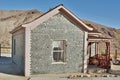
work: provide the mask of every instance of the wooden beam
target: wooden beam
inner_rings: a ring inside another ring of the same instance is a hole
[[[91,41],[89,47],[90,47],[89,49],[90,51],[89,50],[90,54],[89,52],[89,57],[91,57]]]
[[[115,51],[115,60],[117,60],[117,48]]]

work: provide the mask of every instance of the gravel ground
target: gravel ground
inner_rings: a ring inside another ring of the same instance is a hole
[[[0,80],[120,80],[120,77],[80,77],[70,78],[66,78],[64,73],[63,75],[62,73],[61,78],[60,76],[59,78],[57,77],[61,75],[47,75],[49,74],[45,75],[40,75],[28,77],[21,76],[8,74],[2,73],[0,73]],[[46,76],[47,76],[47,77],[46,78]],[[64,77],[63,78],[63,76],[64,76]]]
[[[100,78],[96,77],[98,78],[83,78],[73,79],[61,78],[32,78],[28,80],[120,80],[120,78],[104,78],[98,77]]]
[[[47,75],[49,74],[44,75],[46,74],[42,75],[32,76],[29,78],[30,77],[19,76],[14,74],[20,74],[15,72],[18,71],[16,72],[20,72],[18,70],[20,69],[16,67],[16,65],[11,63],[12,61],[9,55],[3,55],[7,57],[4,57],[0,58],[0,80],[120,80],[120,73],[119,75],[118,73],[119,77],[99,77],[101,76],[97,77],[90,77],[88,74],[89,78],[87,77],[78,77],[74,78],[75,77],[73,76],[73,78],[69,78],[70,79],[66,78],[65,77],[69,75],[71,74],[67,74],[66,75],[64,74],[60,75],[56,74],[58,75],[49,75],[51,74]],[[112,69],[114,70],[115,69],[120,69],[120,66],[112,65]],[[112,75],[116,73],[116,72],[117,71],[113,72],[115,71],[112,71]],[[59,76],[61,76],[61,78],[56,78]],[[78,74],[72,74],[73,75],[77,75]]]

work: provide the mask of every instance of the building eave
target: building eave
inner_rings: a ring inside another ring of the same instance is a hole
[[[12,34],[21,29],[23,29],[23,27],[21,26],[19,26],[15,28],[11,31],[9,32]]]
[[[86,31],[91,31],[94,29],[88,26],[84,23],[71,12],[62,5],[60,5],[51,10],[43,14],[42,16],[35,20],[29,23],[21,25],[24,27],[31,27],[31,29],[32,29],[38,25],[51,17],[56,14],[62,12],[66,12],[65,16],[66,15],[69,15],[77,21],[79,22],[81,28],[85,28],[83,29],[85,30],[86,28]],[[82,24],[82,27],[81,26]]]
[[[102,33],[90,32],[88,32],[88,35],[97,36],[101,36],[102,34]]]

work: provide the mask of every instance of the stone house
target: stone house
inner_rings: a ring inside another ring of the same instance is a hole
[[[89,35],[100,35],[98,34],[101,34],[94,30],[94,28],[86,24],[81,20],[78,18],[71,12],[62,5],[60,5],[43,14],[39,17],[33,21],[22,25],[17,27],[13,30],[11,31],[12,35],[12,55],[14,63],[15,63],[19,66],[21,71],[27,76],[34,74],[48,74],[67,73],[73,73],[82,72],[86,73],[87,72],[88,54],[87,48],[88,46],[88,38],[92,42],[96,39],[95,36],[94,37],[94,38]]]

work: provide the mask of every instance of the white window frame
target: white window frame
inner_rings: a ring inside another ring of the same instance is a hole
[[[52,40],[52,64],[66,64],[66,40]],[[53,41],[54,42],[55,41],[62,41],[63,43],[63,49],[62,50],[58,50],[54,51]],[[55,61],[53,56],[54,54],[54,52],[61,52],[63,55],[63,61]]]

